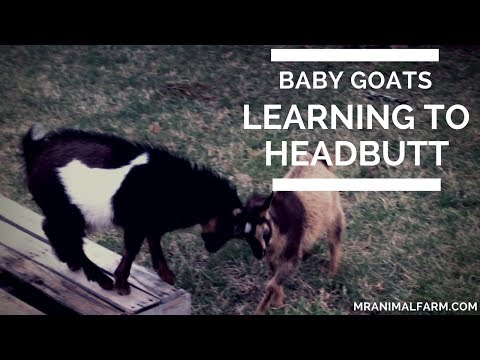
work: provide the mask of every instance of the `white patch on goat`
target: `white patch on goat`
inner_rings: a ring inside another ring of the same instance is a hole
[[[245,225],[244,233],[247,234],[249,234],[252,229],[252,226],[248,221]]]
[[[114,169],[90,168],[80,161],[75,159],[70,162],[65,166],[57,170],[61,181],[69,198],[71,203],[77,206],[81,211],[86,223],[94,230],[104,230],[112,227],[113,214],[112,198],[120,187],[124,179],[134,166],[147,164],[149,159],[147,152],[135,158],[127,165]]]

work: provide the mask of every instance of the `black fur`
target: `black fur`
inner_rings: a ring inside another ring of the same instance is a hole
[[[287,243],[283,254],[287,260],[297,256],[305,225],[304,223],[306,219],[304,206],[298,197],[294,192],[277,192],[271,203],[270,212],[272,219],[274,223],[282,234],[286,235]]]
[[[229,239],[235,236],[235,219],[232,213],[234,208],[242,208],[236,189],[229,181],[216,174],[210,169],[193,164],[181,157],[175,155],[163,148],[129,141],[112,135],[66,129],[50,133],[36,141],[32,139],[31,130],[24,136],[22,143],[27,175],[27,187],[46,217],[44,229],[60,260],[64,261],[73,269],[83,268],[88,278],[99,282],[102,287],[112,288],[98,267],[87,259],[82,250],[82,238],[85,234],[86,224],[81,212],[76,206],[71,204],[57,175],[57,169],[64,166],[74,159],[79,160],[89,167],[111,169],[123,166],[143,153],[148,153],[149,163],[133,167],[112,199],[114,215],[113,222],[125,230],[125,257],[132,261],[146,237],[158,238],[167,232],[200,224],[206,225],[212,218],[218,218],[217,227],[205,239],[206,248],[217,250]],[[120,282],[126,282],[125,273],[130,271],[128,263],[122,271]]]
[[[256,231],[258,226],[264,223],[268,223],[268,221],[265,217],[265,213],[268,209],[273,193],[270,196],[253,193],[248,198],[243,212],[241,217],[243,228],[247,222],[251,225],[251,229],[249,233],[244,233],[244,236],[251,248],[253,254],[256,258],[260,259],[265,256],[265,251],[256,237]],[[269,231],[263,236],[266,243],[270,240],[271,234],[271,226],[268,224]]]
[[[266,195],[252,194],[247,201],[245,209],[242,216],[244,222],[248,222],[252,224],[252,231],[245,235],[251,247],[253,252],[259,254],[260,245],[255,236],[255,230],[257,226],[265,221],[264,212],[268,210],[274,225],[277,226],[281,234],[286,235],[287,243],[283,255],[287,259],[291,259],[297,256],[305,225],[305,209],[302,203],[298,197],[294,192],[275,192],[273,197]],[[262,235],[267,244],[271,236],[271,229]]]

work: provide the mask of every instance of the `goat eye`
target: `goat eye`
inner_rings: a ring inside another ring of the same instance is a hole
[[[239,215],[240,213],[241,215],[242,210],[239,208],[235,208],[232,212],[233,216],[235,216],[235,217]]]
[[[265,229],[263,233],[263,239],[268,243],[271,238],[271,233],[269,229]]]

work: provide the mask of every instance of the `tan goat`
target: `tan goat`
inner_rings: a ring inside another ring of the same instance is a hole
[[[245,212],[245,234],[249,243],[257,242],[257,248],[262,248],[274,277],[268,283],[265,295],[256,309],[256,314],[264,314],[269,306],[278,307],[282,305],[285,297],[282,285],[298,266],[299,261],[307,257],[316,241],[326,232],[329,244],[330,256],[329,275],[333,276],[337,271],[341,254],[341,240],[345,225],[345,219],[341,204],[339,192],[276,192],[268,196],[252,194],[247,201]],[[337,178],[331,170],[325,163],[319,162],[314,166],[292,167],[284,178]],[[313,155],[309,154],[303,160],[311,161]]]

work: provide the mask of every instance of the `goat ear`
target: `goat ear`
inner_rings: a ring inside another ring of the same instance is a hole
[[[261,212],[268,210],[268,209],[271,205],[271,203],[273,199],[275,193],[272,191],[268,198],[265,200],[261,208]]]

